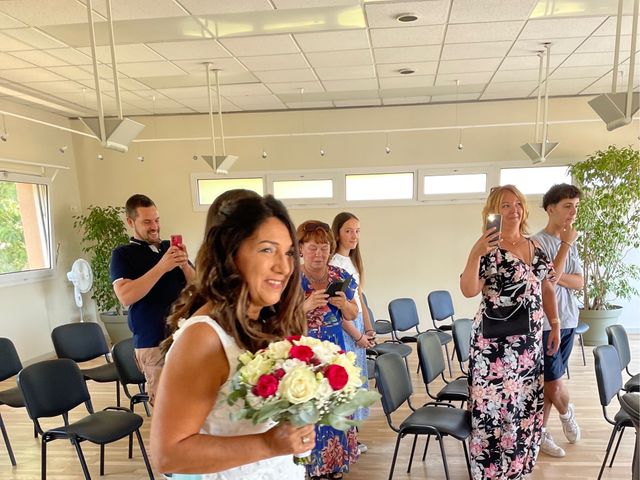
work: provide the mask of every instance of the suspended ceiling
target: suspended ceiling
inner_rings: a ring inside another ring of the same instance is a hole
[[[220,73],[223,111],[287,110],[301,108],[330,108],[523,98],[537,95],[538,52],[544,42],[552,42],[550,96],[591,95],[611,90],[617,0],[437,0],[403,1],[305,0],[112,0],[118,71],[125,115],[200,113],[208,111],[205,65],[209,61]],[[0,97],[73,117],[97,114],[86,5],[82,0],[5,0],[0,3]],[[98,55],[106,115],[116,114],[104,0],[94,1]],[[626,0],[622,28],[621,81],[626,85],[630,46],[632,0]],[[404,24],[395,18],[408,12],[418,19]],[[411,75],[400,74],[401,69],[415,70]]]

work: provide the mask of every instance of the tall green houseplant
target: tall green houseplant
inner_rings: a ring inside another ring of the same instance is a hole
[[[125,208],[109,206],[104,207],[89,205],[87,214],[74,216],[74,227],[80,231],[82,250],[88,255],[93,272],[93,292],[92,297],[95,301],[100,312],[114,312],[119,315],[123,314],[123,309],[113,290],[109,268],[112,251],[118,246],[128,242],[127,230],[122,218]]]

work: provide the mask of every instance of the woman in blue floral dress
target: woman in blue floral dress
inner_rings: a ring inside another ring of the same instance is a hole
[[[472,428],[470,440],[471,471],[473,479],[520,479],[532,472],[540,446],[543,415],[543,352],[554,353],[558,348],[560,331],[555,297],[553,265],[537,244],[526,237],[528,213],[524,196],[515,186],[506,185],[492,190],[483,211],[483,220],[491,213],[500,213],[502,220],[501,232],[491,227],[473,246],[460,282],[462,292],[467,298],[482,293],[482,303],[473,324],[469,364],[470,409],[472,420]],[[529,333],[496,338],[483,336],[483,314],[495,311],[493,307],[505,307],[511,312],[520,302],[529,313]],[[547,345],[542,344],[543,308],[552,325],[552,331]]]
[[[297,229],[297,235],[303,260],[301,280],[305,296],[303,307],[307,318],[308,336],[330,341],[345,348],[342,326],[342,321],[352,321],[358,316],[358,308],[353,298],[358,285],[345,270],[327,264],[335,248],[335,242],[329,226],[322,222],[311,220],[303,223]],[[348,471],[350,465],[358,459],[357,433],[355,427],[343,432],[327,426],[316,426],[316,443],[307,466],[307,473],[313,479],[341,479],[343,473]],[[330,282],[351,279],[345,292],[337,292],[336,296],[330,297],[324,292]]]

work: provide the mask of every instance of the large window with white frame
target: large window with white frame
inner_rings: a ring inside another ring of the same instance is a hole
[[[415,197],[414,184],[415,172],[391,172],[385,173],[349,174],[345,175],[345,187],[346,201],[372,201],[395,200],[411,200]]]
[[[333,204],[337,203],[337,192],[335,187],[336,181],[333,174],[328,173],[308,173],[290,174],[286,173],[267,175],[268,191],[274,195],[274,197],[289,205],[308,204]]]
[[[564,183],[571,183],[571,178],[567,166],[546,166],[542,167],[510,168],[502,168],[500,171],[500,185],[512,184],[516,186],[523,194],[528,195],[544,194],[549,188],[555,184]]]
[[[192,174],[192,190],[194,210],[207,210],[208,208],[219,195],[229,190],[236,189],[245,189],[254,191],[263,196],[265,192],[264,185],[264,178],[258,175],[238,176],[224,176],[213,174]]]
[[[4,172],[0,178],[0,283],[10,283],[44,277],[52,273],[54,264],[50,198],[50,180],[43,178]]]

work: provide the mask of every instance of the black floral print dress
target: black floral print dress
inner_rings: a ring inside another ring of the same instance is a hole
[[[470,440],[471,470],[473,479],[518,479],[532,471],[539,451],[543,418],[543,347],[542,342],[543,320],[541,285],[543,280],[553,278],[554,274],[552,263],[541,249],[529,242],[532,258],[530,265],[507,250],[498,248],[481,258],[479,276],[486,281],[482,291],[483,301],[474,321],[472,335],[469,365],[470,373],[469,378],[470,398],[468,404],[472,419],[472,430]],[[485,339],[482,334],[482,318],[485,307],[514,305],[516,301],[524,301],[524,307],[529,308],[531,334]],[[512,298],[509,292],[518,292],[519,298]]]

